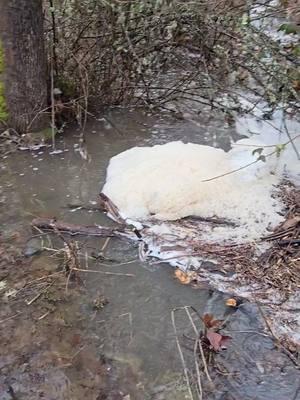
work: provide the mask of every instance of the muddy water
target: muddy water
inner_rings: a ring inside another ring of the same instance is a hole
[[[182,374],[182,367],[175,340],[171,317],[171,312],[174,308],[193,305],[201,314],[209,312],[222,319],[228,317],[227,329],[232,338],[227,350],[216,357],[228,373],[216,376],[216,388],[207,395],[206,399],[300,399],[298,372],[288,358],[276,350],[271,339],[263,335],[263,321],[254,305],[244,304],[235,312],[225,307],[226,295],[205,288],[195,289],[180,284],[174,279],[171,267],[163,264],[150,265],[137,260],[137,245],[112,239],[104,251],[105,260],[95,261],[83,257],[82,266],[93,270],[131,274],[135,276],[116,276],[93,273],[81,274],[85,295],[74,297],[77,311],[85,320],[85,324],[73,322],[74,330],[92,341],[94,353],[109,360],[119,368],[113,370],[113,381],[121,387],[122,399],[190,399]],[[30,236],[29,223],[34,216],[55,216],[66,221],[84,224],[112,224],[106,217],[97,212],[83,210],[71,211],[67,204],[89,204],[94,201],[105,180],[105,172],[109,159],[114,155],[133,146],[160,144],[173,140],[190,141],[229,149],[231,141],[240,138],[233,127],[225,127],[223,121],[203,112],[197,123],[171,119],[167,116],[154,116],[141,111],[126,111],[118,109],[106,113],[106,119],[93,120],[88,124],[86,140],[90,162],[83,161],[77,151],[79,131],[74,128],[67,131],[64,136],[57,139],[57,148],[63,152],[51,155],[51,149],[19,153],[3,159],[1,163],[1,230],[7,232],[26,231]],[[81,243],[82,253],[97,253],[104,243],[104,239],[90,240],[83,239]],[[179,334],[192,335],[186,316],[180,310],[176,321]],[[54,263],[45,252],[32,257],[49,270]],[[188,341],[183,350],[188,364],[193,369],[191,345]],[[78,377],[72,367],[63,371],[71,386]],[[91,302],[97,301],[102,295],[110,302],[101,309],[91,307]],[[80,399],[80,394],[66,395],[58,392],[56,399]],[[61,313],[68,315],[74,304],[67,303],[59,309]],[[74,351],[80,351],[83,358],[91,349],[74,345]],[[114,398],[89,395],[87,399]],[[4,399],[15,398],[6,393]],[[53,340],[52,347],[61,345]],[[63,246],[54,241],[55,247]]]

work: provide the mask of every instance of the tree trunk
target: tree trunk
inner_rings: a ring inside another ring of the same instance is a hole
[[[21,133],[45,128],[48,118],[44,112],[47,105],[47,65],[44,45],[43,16],[42,0],[0,0],[0,84],[2,86],[2,104],[1,101],[1,86],[0,87],[0,114],[2,108],[2,117],[5,116],[6,124]]]

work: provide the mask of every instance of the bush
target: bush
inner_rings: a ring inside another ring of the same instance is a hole
[[[242,89],[262,98],[273,108],[283,101],[286,107],[298,108],[295,102],[298,98],[297,83],[293,77],[298,66],[296,52],[300,49],[296,42],[291,42],[286,46],[278,42],[276,38],[268,35],[264,23],[271,12],[275,15],[279,11],[268,1],[262,12],[253,13],[255,6],[247,7],[248,2],[241,0],[197,0],[193,1],[177,0],[145,0],[141,1],[129,0],[50,0],[46,5],[46,19],[49,56],[53,61],[56,83],[65,94],[64,101],[74,99],[84,107],[88,103],[90,107],[94,105],[139,104],[144,104],[152,107],[164,105],[169,100],[190,99],[195,100],[195,94],[198,102],[224,109],[224,102],[220,101],[219,95],[226,93],[234,103],[233,109],[239,109],[237,90]],[[170,71],[174,72],[173,79],[166,81],[166,74]]]

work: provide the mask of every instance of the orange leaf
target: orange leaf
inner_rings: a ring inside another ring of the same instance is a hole
[[[186,273],[185,273],[182,271],[178,269],[176,271],[175,269],[175,274],[174,274],[177,279],[183,284],[189,284],[191,281],[191,277]]]
[[[237,306],[237,302],[236,299],[232,298],[228,298],[230,299],[227,299],[225,304],[230,307],[235,307]]]
[[[214,316],[211,314],[209,314],[207,313],[203,315],[202,320],[206,328],[211,328],[215,327],[215,328],[219,327],[222,323],[222,322],[223,321],[214,319]]]

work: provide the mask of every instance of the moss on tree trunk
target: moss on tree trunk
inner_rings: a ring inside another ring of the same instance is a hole
[[[2,45],[1,40],[0,41],[0,125],[7,121],[8,117],[8,115],[6,103],[4,95],[4,84],[3,80],[4,66],[4,57]]]

